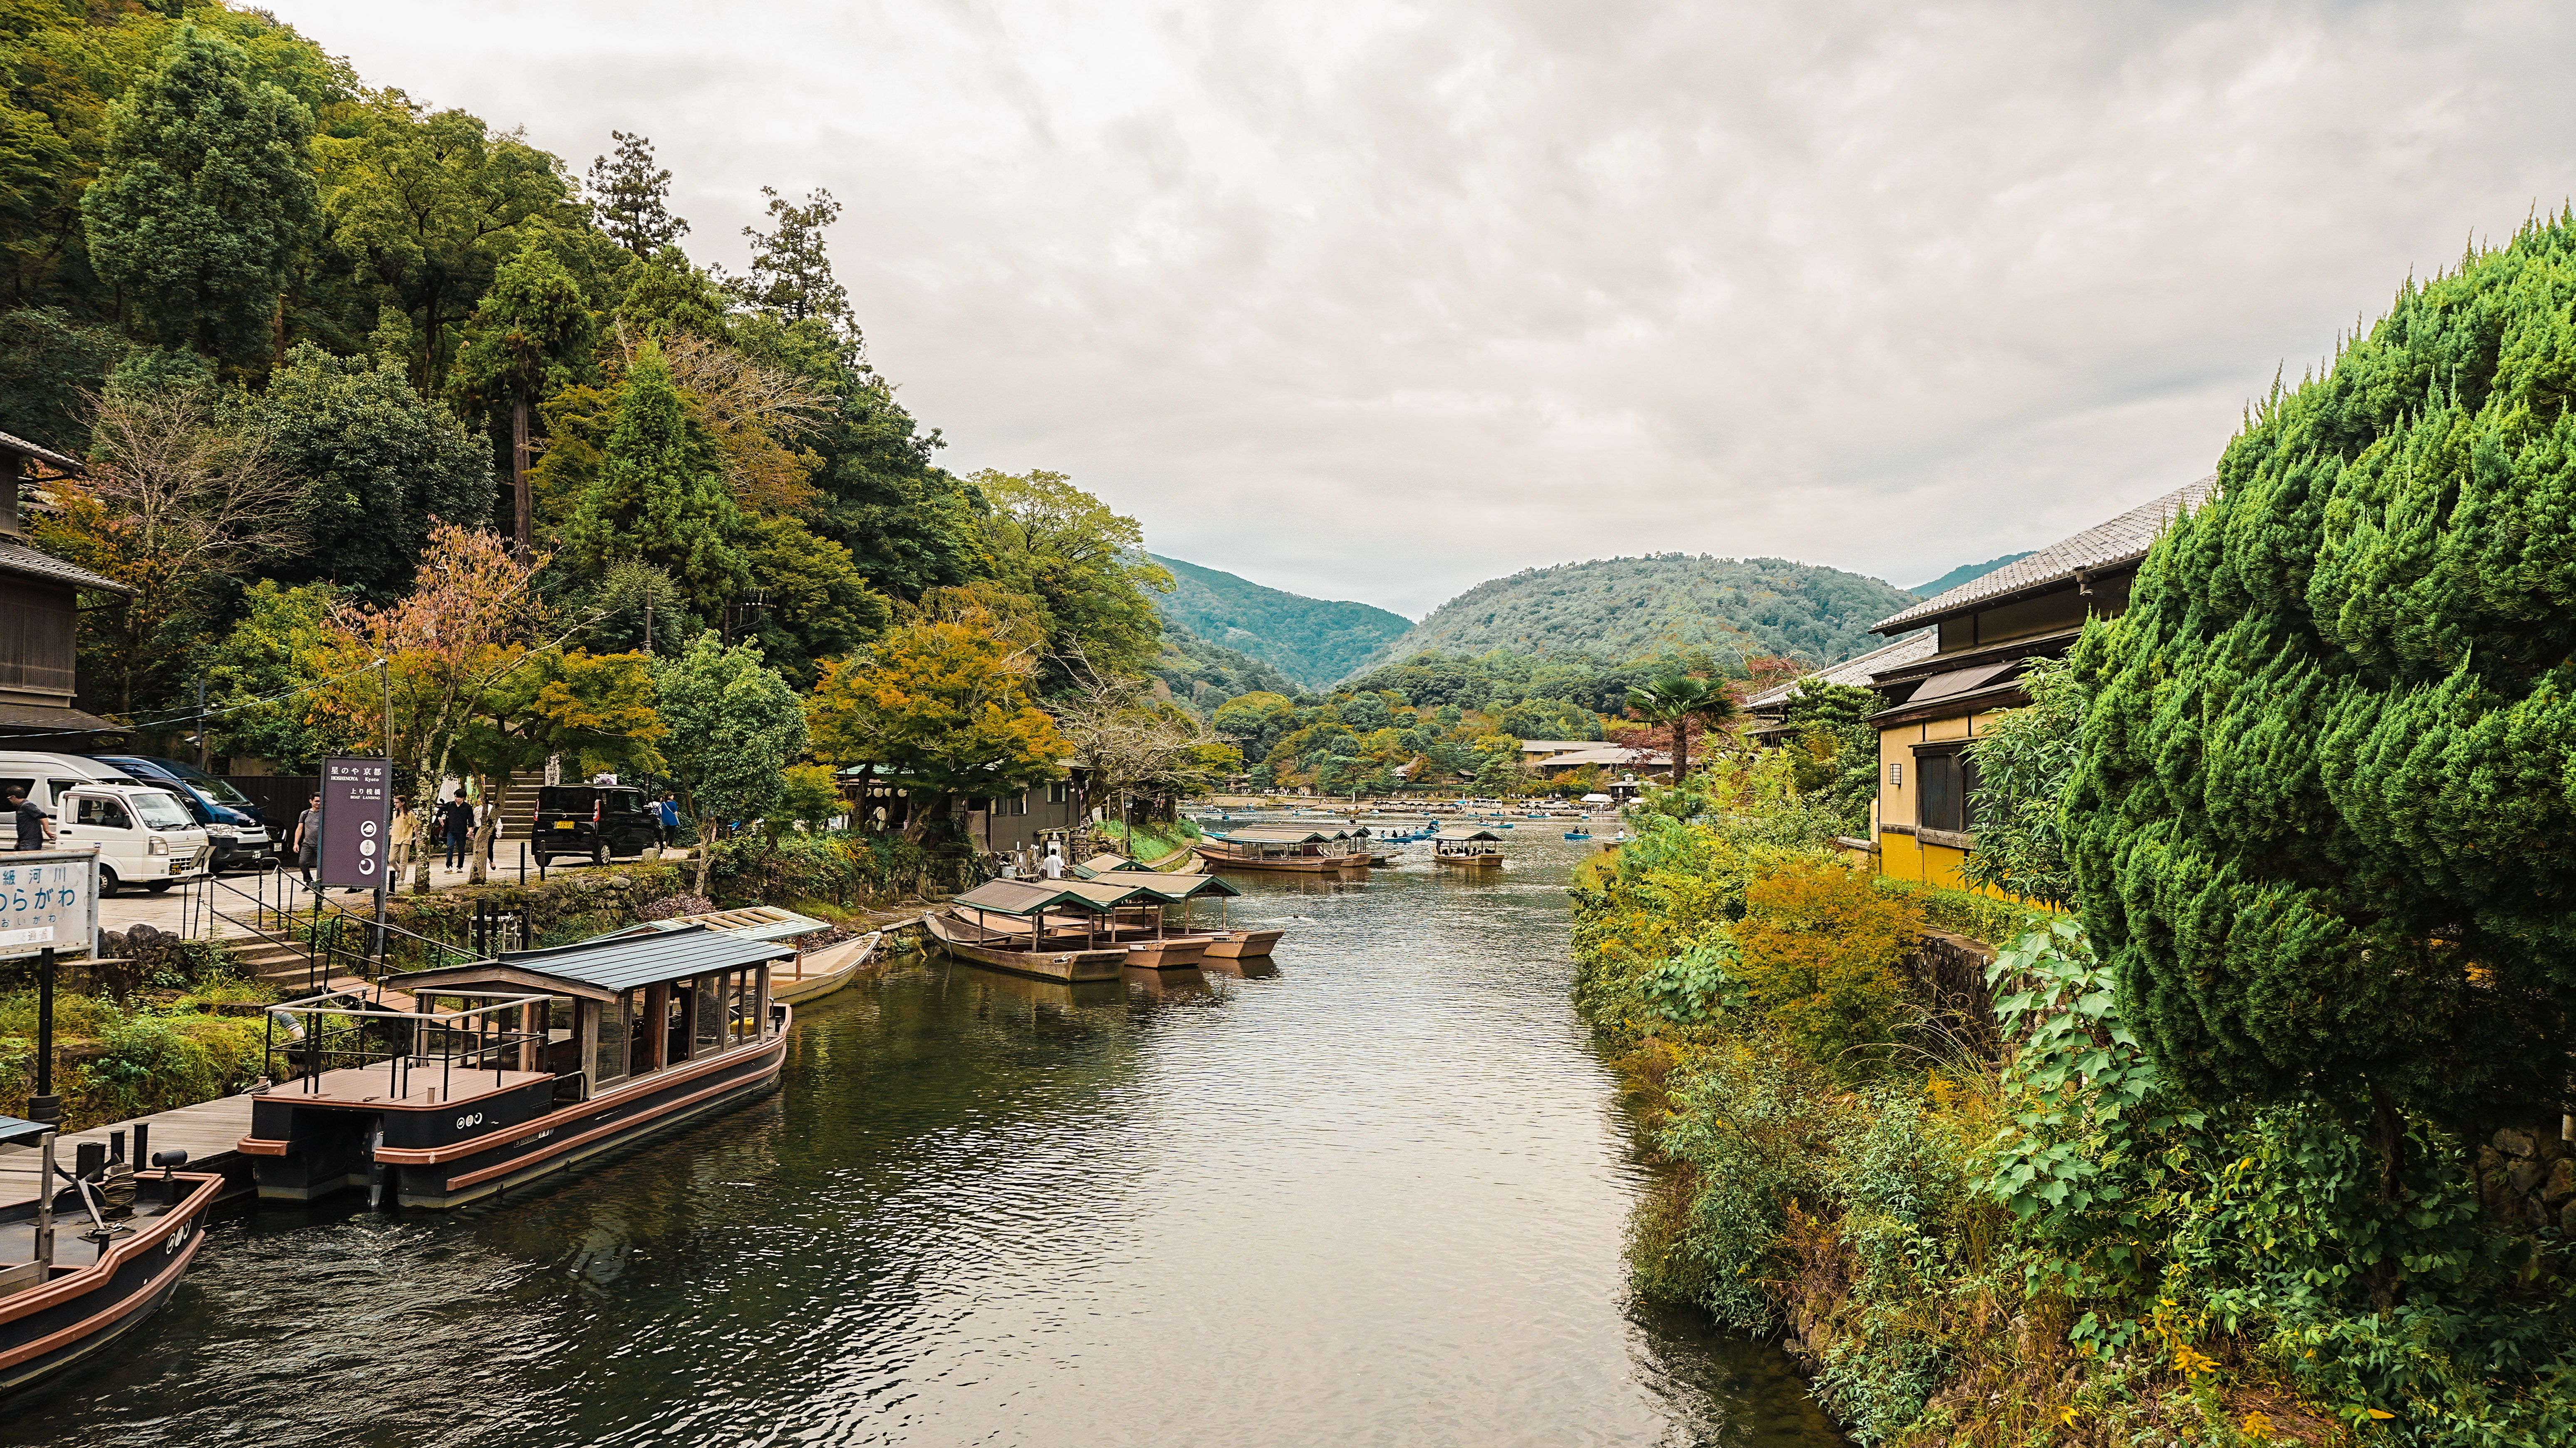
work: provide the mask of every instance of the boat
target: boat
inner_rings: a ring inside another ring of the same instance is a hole
[[[389,976],[377,988],[410,993],[413,1011],[392,1010],[379,999],[292,1003],[269,1008],[269,1059],[280,1083],[253,1094],[250,1134],[239,1140],[262,1200],[309,1201],[364,1188],[371,1204],[444,1209],[479,1200],[752,1099],[776,1085],[794,1009],[773,996],[772,970],[794,947],[700,926],[619,936]]]
[[[1286,932],[1280,929],[1230,930],[1223,939],[1212,941],[1203,951],[1206,960],[1239,960],[1268,957]]]
[[[1505,858],[1499,847],[1501,837],[1491,830],[1479,828],[1450,828],[1440,831],[1433,841],[1433,859],[1440,865],[1467,868],[1499,867]]]
[[[948,954],[992,967],[1059,981],[1115,980],[1128,955],[1106,917],[1141,893],[1137,888],[1094,881],[1036,882],[993,879],[955,898],[947,908],[923,916],[924,925]]]
[[[773,973],[773,999],[791,1005],[803,1004],[826,997],[845,987],[872,964],[883,941],[883,932],[874,932],[812,951],[801,950],[789,964]]]
[[[1178,875],[1160,872],[1120,872],[1102,876],[1100,882],[1139,890],[1142,898],[1121,908],[1121,916],[1131,912],[1138,918],[1113,920],[1120,929],[1152,930],[1155,938],[1147,944],[1159,947],[1187,942],[1192,952],[1186,957],[1157,951],[1149,958],[1132,954],[1139,948],[1132,944],[1129,965],[1157,968],[1195,967],[1209,957],[1228,959],[1268,954],[1285,931],[1236,931],[1225,917],[1227,902],[1242,892],[1219,875]],[[1218,929],[1209,931],[1186,920],[1189,904],[1202,898],[1216,898],[1221,912]],[[1183,908],[1185,919],[1175,932],[1167,921],[1168,908],[1176,905]],[[1150,909],[1150,922],[1140,917]]]
[[[798,946],[792,962],[773,970],[773,1000],[800,1005],[829,995],[845,987],[873,962],[883,933],[872,933],[812,950]],[[683,929],[696,925],[753,939],[794,941],[831,929],[830,923],[776,906],[755,905],[642,922],[595,938],[606,939]]]
[[[36,1188],[24,1199],[0,1204],[0,1395],[46,1381],[104,1352],[168,1301],[202,1246],[204,1218],[225,1184],[220,1174],[178,1172],[188,1159],[185,1151],[158,1152],[141,1172],[124,1158],[124,1131],[113,1132],[110,1143],[78,1142],[73,1168],[66,1174],[57,1158],[57,1130],[54,1125],[0,1116],[0,1146],[37,1154]],[[136,1128],[136,1155],[147,1151],[146,1128]]]
[[[1563,839],[1570,841],[1579,841],[1592,839],[1592,835],[1587,831],[1579,830],[1568,831],[1563,834]]]
[[[1370,867],[1370,855],[1355,847],[1348,831],[1270,827],[1207,835],[1194,849],[1207,865],[1219,869],[1316,873]]]

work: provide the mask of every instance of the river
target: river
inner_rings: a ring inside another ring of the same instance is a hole
[[[802,1012],[779,1093],[754,1106],[496,1204],[450,1214],[268,1209],[217,1226],[182,1292],[109,1363],[0,1409],[0,1443],[333,1445],[849,1444],[1589,1444],[1831,1445],[1840,1442],[1775,1349],[1718,1338],[1698,1315],[1632,1303],[1620,1259],[1624,1218],[1645,1180],[1611,1073],[1568,1006],[1567,878],[1586,846],[1535,824],[1513,832],[1511,869],[1474,881],[1417,861],[1346,884],[1243,875],[1234,920],[1286,926],[1273,977],[1143,981],[1073,991],[919,957]]]

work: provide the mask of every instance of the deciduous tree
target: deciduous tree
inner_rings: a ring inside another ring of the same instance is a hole
[[[257,406],[257,418],[280,465],[300,479],[296,518],[306,543],[302,568],[280,571],[278,576],[300,579],[326,577],[369,597],[386,598],[409,582],[437,522],[477,528],[489,517],[493,500],[490,457],[446,406],[415,393],[394,360],[340,359],[307,342],[290,353]]]
[[[748,822],[771,814],[781,797],[788,761],[807,748],[807,709],[787,683],[765,665],[756,644],[721,645],[713,632],[702,633],[678,658],[652,661],[660,718],[670,731],[662,749],[683,810],[696,822],[699,841],[695,891],[703,896],[708,885],[712,851],[729,821]]]

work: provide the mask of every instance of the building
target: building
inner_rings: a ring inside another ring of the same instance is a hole
[[[1528,761],[1535,773],[1547,780],[1555,781],[1586,767],[1598,767],[1608,776],[1634,775],[1642,771],[1650,779],[1670,774],[1670,754],[1665,751],[1634,748],[1621,744],[1596,742],[1579,749],[1538,756]]]
[[[1899,637],[1889,645],[1824,674],[1843,683],[1860,666],[1885,707],[1871,719],[1880,731],[1880,773],[1871,836],[1883,874],[1955,887],[1964,884],[1960,867],[1975,846],[1976,765],[1965,749],[1995,712],[2028,703],[2019,681],[2028,662],[2063,656],[2088,618],[2114,616],[2125,607],[2134,575],[2156,538],[2178,512],[2206,500],[2217,486],[2213,476],[2174,491],[1879,622],[1872,631]]]
[[[22,520],[20,490],[28,484],[82,473],[78,461],[5,433],[0,433],[0,746],[77,752],[125,744],[127,732],[119,725],[78,709],[76,634],[79,590],[131,597],[132,589],[34,548]]]

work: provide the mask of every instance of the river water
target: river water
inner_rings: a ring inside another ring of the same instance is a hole
[[[267,1209],[216,1227],[187,1284],[114,1361],[0,1408],[0,1443],[333,1445],[848,1444],[1208,1445],[1833,1444],[1839,1441],[1776,1350],[1716,1337],[1699,1316],[1631,1302],[1620,1257],[1625,1214],[1644,1185],[1612,1075],[1568,1006],[1567,872],[1588,848],[1535,825],[1515,831],[1509,871],[1474,881],[1417,861],[1347,884],[1243,875],[1233,919],[1288,928],[1269,977],[1198,976],[1069,989],[918,957],[801,1012],[780,1092],[761,1103],[492,1205],[449,1214]]]

